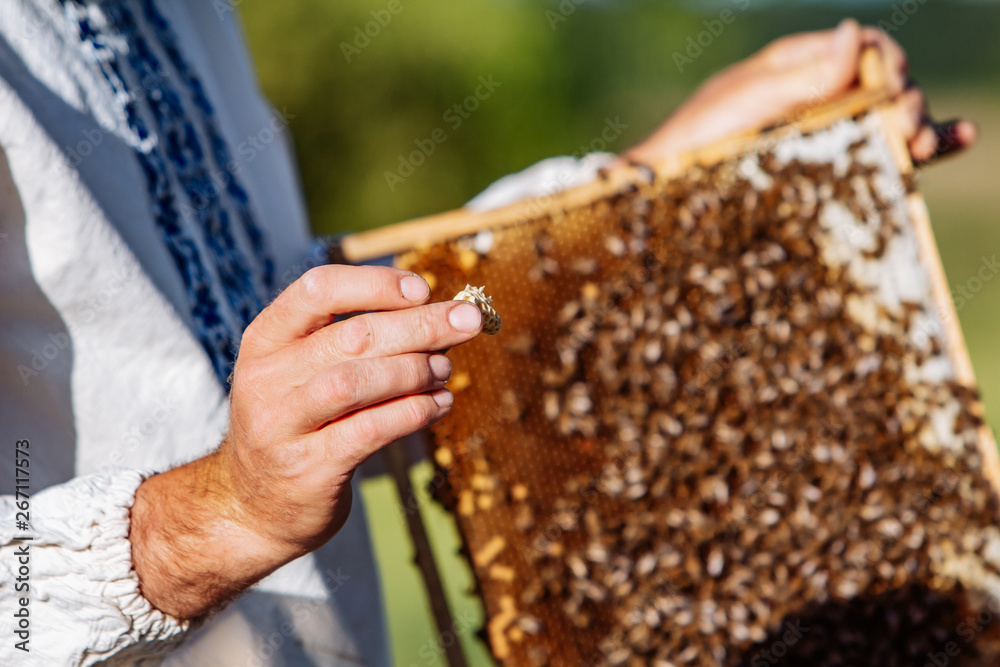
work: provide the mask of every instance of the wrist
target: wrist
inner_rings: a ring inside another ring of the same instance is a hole
[[[197,617],[219,608],[230,599],[296,556],[287,549],[259,535],[236,517],[236,505],[224,480],[227,472],[213,454],[144,481],[137,490],[131,513],[130,536],[133,565],[138,576],[142,594],[156,609],[175,617],[184,619]]]

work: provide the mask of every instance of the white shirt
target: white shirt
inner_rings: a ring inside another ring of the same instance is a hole
[[[127,539],[129,507],[142,476],[200,457],[218,445],[228,424],[226,350],[234,350],[246,321],[281,288],[324,257],[313,249],[296,177],[287,149],[286,121],[260,95],[233,12],[205,0],[175,0],[148,5],[138,0],[112,0],[84,5],[73,0],[7,0],[0,9],[0,348],[0,493],[14,493],[15,440],[28,439],[30,455],[30,654],[14,648],[16,636],[0,632],[0,664],[75,665],[126,662],[171,651],[189,634],[187,645],[171,654],[168,665],[381,665],[389,663],[379,587],[359,493],[349,522],[326,546],[278,570],[196,632],[153,609],[139,594]],[[21,593],[14,589],[18,570],[14,498],[5,494],[0,510],[0,605],[7,629]],[[198,265],[181,267],[169,251],[170,245]],[[211,312],[196,311],[198,286]],[[245,202],[227,188],[230,181],[248,195]],[[212,151],[213,133],[229,156]],[[198,107],[199,85],[211,109]],[[262,247],[254,247],[253,227],[263,235]],[[175,47],[182,60],[174,63],[167,49]],[[188,143],[177,149],[169,143],[179,137]],[[275,268],[268,284],[267,262]],[[224,275],[234,289],[222,289]]]
[[[153,3],[143,0],[7,0],[0,8],[0,450],[0,526],[0,605],[7,628],[23,596],[30,613],[29,653],[18,649],[19,636],[0,632],[0,664],[57,665],[129,664],[202,665],[385,665],[389,660],[378,582],[359,492],[350,520],[326,546],[283,567],[196,629],[156,611],[140,594],[132,564],[127,522],[135,491],[145,476],[202,456],[218,445],[228,424],[226,376],[244,325],[279,289],[325,258],[308,234],[305,212],[287,147],[286,118],[261,98],[230,3],[189,0]],[[515,177],[507,177],[469,205],[489,209],[530,194],[545,195],[590,179],[605,158],[582,162],[566,158],[547,161]],[[15,447],[15,441],[27,440],[30,530],[16,528]],[[28,592],[18,588],[23,550],[28,549]]]

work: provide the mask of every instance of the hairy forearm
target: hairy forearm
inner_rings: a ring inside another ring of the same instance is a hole
[[[277,548],[252,531],[244,520],[237,520],[228,491],[233,488],[219,453],[214,453],[183,466],[150,478],[139,486],[131,513],[130,537],[133,561],[144,597],[158,610],[180,619],[194,618],[216,610],[248,587],[298,555]]]

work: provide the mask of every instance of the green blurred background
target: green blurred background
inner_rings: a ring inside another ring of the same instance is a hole
[[[774,38],[791,32],[832,27],[844,15],[887,28],[910,54],[912,72],[927,92],[936,116],[965,115],[980,123],[981,143],[968,154],[931,167],[920,175],[951,287],[968,286],[984,261],[1000,251],[998,159],[1000,139],[1000,3],[930,1],[829,3],[740,0],[695,3],[563,0],[302,0],[275,2],[231,0],[239,6],[265,93],[278,108],[287,110],[315,231],[322,234],[369,228],[458,206],[498,177],[551,155],[580,154],[613,118],[628,126],[607,150],[620,151],[646,135],[711,73],[753,52]],[[409,667],[443,664],[392,487],[387,479],[366,480],[364,489],[382,575],[396,664]],[[963,304],[959,313],[990,416],[1000,420],[1000,350],[1000,281],[988,281]],[[465,594],[472,580],[459,559],[445,558],[443,567],[456,616],[476,621],[460,624],[459,633],[474,664],[490,664],[475,635],[482,612]],[[679,69],[673,57],[727,8],[736,18],[690,63]],[[434,502],[422,502],[437,552],[447,557],[458,549],[454,530]],[[474,93],[482,78],[499,83],[474,110],[448,111]],[[425,159],[410,172],[399,164],[422,145]],[[414,470],[416,485],[425,485],[430,473],[427,465]],[[387,182],[387,171],[404,177]]]

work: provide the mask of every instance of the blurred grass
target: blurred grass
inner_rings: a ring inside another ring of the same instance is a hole
[[[295,114],[291,127],[315,231],[322,234],[364,229],[458,206],[496,178],[550,155],[577,153],[602,131],[606,118],[618,118],[629,127],[608,149],[618,152],[645,135],[707,76],[784,33],[831,27],[848,12],[835,4],[728,1],[694,3],[606,1],[581,5],[563,21],[549,23],[560,3],[537,0],[398,0],[400,9],[349,62],[342,47],[389,5],[388,0],[298,0],[290,4],[257,1],[239,4],[264,91],[277,107]],[[966,115],[979,122],[983,137],[976,150],[925,169],[921,179],[950,285],[960,286],[976,275],[984,259],[1000,253],[1000,189],[996,156],[1000,154],[1000,8],[996,2],[942,2],[924,3],[850,3],[848,13],[869,24],[883,23],[908,51],[913,69],[939,117]],[[388,479],[367,480],[363,486],[383,583],[397,666],[417,667],[443,664],[392,484]],[[1000,420],[1000,280],[989,280],[958,312],[990,417]],[[432,502],[422,504],[464,643],[472,665],[490,664],[482,645],[473,635],[481,623],[479,605],[465,596],[472,578],[456,553],[458,542],[449,518]],[[672,57],[727,7],[737,17],[692,63],[679,72]],[[384,175],[440,127],[448,137],[401,183],[390,189]],[[443,115],[475,91],[480,76],[491,76],[501,85],[455,128]],[[424,464],[413,471],[417,488],[428,480],[431,468]]]
[[[385,476],[366,480],[363,485],[363,493],[372,530],[372,537],[386,597],[389,625],[393,634],[393,650],[397,667],[423,667],[431,665],[445,665],[441,648],[435,641],[437,632],[429,611],[422,582],[412,560],[413,552],[404,520],[399,510],[399,501],[394,482]],[[458,555],[459,541],[453,521],[437,503],[424,500],[420,507],[439,566],[455,623],[455,634],[461,641],[470,665],[491,665],[484,643],[475,638],[483,623],[483,613],[478,601],[467,594],[473,587],[472,573]],[[411,476],[415,490],[425,489],[433,473],[431,464],[426,462],[414,467]]]

